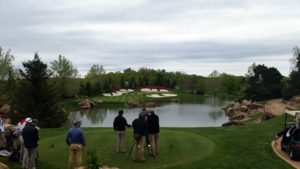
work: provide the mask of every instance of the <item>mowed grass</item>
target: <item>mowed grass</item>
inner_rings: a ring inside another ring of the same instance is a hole
[[[206,95],[198,95],[194,93],[183,92],[177,91],[174,90],[169,93],[177,94],[177,97],[154,98],[148,97],[147,97],[145,92],[136,91],[132,93],[126,94],[124,94],[120,96],[104,96],[102,95],[98,96],[90,97],[91,100],[96,102],[98,107],[109,106],[107,107],[114,106],[112,107],[117,106],[117,107],[124,106],[124,104],[129,102],[132,101],[137,101],[142,105],[147,102],[159,102],[157,103],[166,102],[186,102],[188,103],[193,102],[197,102],[197,103],[201,102],[210,96]],[[76,110],[80,108],[79,103],[83,102],[83,98],[79,98],[75,99],[69,99],[61,100],[59,105],[65,108],[67,112],[70,112]],[[238,96],[235,96],[227,94],[227,95],[223,94],[218,94],[219,97],[219,95],[222,97],[220,98],[233,99],[237,97]],[[158,94],[162,94],[160,93],[155,93]]]
[[[135,169],[139,168],[148,169],[162,168],[183,169],[237,169],[241,168],[246,169],[290,169],[291,167],[275,155],[271,147],[272,133],[282,129],[284,118],[281,116],[268,121],[256,124],[241,126],[206,128],[162,128],[160,138],[160,155],[155,159],[149,156],[146,149],[146,163],[135,163],[127,159],[127,154],[119,154],[115,153],[115,137],[112,129],[106,128],[98,128],[84,129],[87,140],[87,145],[86,149],[97,149],[101,164],[112,166],[116,166],[122,169]],[[58,129],[41,129],[41,139],[39,149],[39,159],[37,169],[65,169],[67,165],[68,147],[65,143],[65,136],[67,129],[60,128]],[[127,130],[126,146],[129,150],[132,142],[131,134],[132,130]],[[21,168],[19,165],[9,163],[9,166],[13,169]],[[7,162],[7,158],[0,158],[1,161]]]

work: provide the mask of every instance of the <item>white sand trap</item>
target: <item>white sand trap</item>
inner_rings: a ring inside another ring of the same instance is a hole
[[[151,89],[151,92],[158,92],[158,89]]]
[[[165,97],[176,97],[178,95],[176,94],[161,94]]]
[[[127,92],[127,90],[125,89],[120,89],[121,92]]]
[[[123,94],[118,92],[114,92],[112,93],[113,95],[111,96],[121,96]]]
[[[103,96],[112,96],[111,93],[103,93]]]
[[[166,96],[162,96],[157,94],[150,94],[152,95],[147,95],[147,97],[156,98],[162,98]]]
[[[169,92],[169,90],[164,89],[160,89],[160,92]]]
[[[134,90],[133,89],[129,89],[126,91],[130,92],[134,92]]]
[[[148,88],[142,88],[141,91],[144,92],[150,92],[152,91]]]

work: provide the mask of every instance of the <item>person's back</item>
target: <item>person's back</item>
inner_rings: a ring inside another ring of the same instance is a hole
[[[73,144],[84,144],[84,137],[82,129],[78,127],[72,127],[74,128],[70,128],[68,131],[68,133],[66,141],[68,145]]]
[[[124,117],[123,116],[124,111],[123,110],[119,110],[118,114],[119,115],[115,117],[113,124],[114,130],[116,134],[117,138],[117,148],[116,152],[120,153],[124,153],[128,150],[125,149],[125,133],[126,127],[130,127],[132,126],[128,124],[126,118]]]
[[[126,126],[129,127],[131,126],[127,124],[127,120],[123,117],[124,116],[118,115],[115,119],[113,123],[114,129],[116,131],[124,131],[126,130]]]
[[[158,155],[159,141],[159,117],[153,112],[155,111],[151,111],[148,119],[149,129],[149,136],[151,147],[151,155],[155,156]]]
[[[35,161],[37,157],[38,139],[39,141],[38,131],[34,124],[32,123],[32,119],[30,118],[29,117],[23,130],[22,133],[24,144],[25,147],[23,160],[22,164],[22,168],[30,169],[34,169],[35,167]]]
[[[147,122],[141,118],[138,118],[134,120],[132,124],[133,130],[134,130],[134,134],[138,134],[145,135],[147,130]]]
[[[22,135],[24,142],[25,147],[30,149],[33,148],[37,147],[38,145],[39,136],[38,135],[38,131],[35,127],[35,126],[28,124],[24,127],[24,128],[22,132]]]
[[[68,165],[69,169],[73,169],[76,166],[80,166],[82,162],[83,146],[85,146],[85,138],[82,129],[80,128],[81,124],[81,121],[77,120],[75,120],[73,124],[74,124],[74,126],[68,130],[68,132],[66,138],[66,143],[70,146],[69,155]]]
[[[155,114],[151,114],[148,119],[149,129],[150,130],[148,130],[150,134],[160,133],[159,132],[159,117]]]
[[[144,152],[144,141],[147,130],[147,123],[140,114],[139,118],[135,119],[132,124],[134,136],[134,144],[132,153],[132,157],[134,161],[145,161]]]

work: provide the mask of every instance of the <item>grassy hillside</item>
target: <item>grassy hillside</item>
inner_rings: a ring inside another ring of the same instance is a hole
[[[237,168],[250,169],[272,168],[273,169],[292,168],[276,156],[273,152],[270,145],[272,139],[272,133],[282,129],[283,123],[283,116],[258,124],[232,127],[214,128],[162,128],[161,137],[160,155],[155,159],[146,155],[146,163],[134,163],[130,160],[127,160],[127,154],[119,154],[115,153],[115,136],[111,128],[84,129],[87,140],[87,149],[93,148],[97,150],[102,164],[113,166],[117,166],[123,169],[130,169],[141,168],[148,169],[161,168],[184,169],[197,169],[201,168],[206,169],[233,169]],[[42,129],[40,134],[41,138],[39,149],[39,159],[37,168],[42,169],[64,169],[67,165],[68,148],[64,141],[67,128],[61,128],[59,129]],[[126,144],[128,150],[132,142],[131,134],[132,130],[128,130]],[[18,164],[8,164],[13,169],[20,168]],[[7,162],[7,158],[0,158],[1,161]]]

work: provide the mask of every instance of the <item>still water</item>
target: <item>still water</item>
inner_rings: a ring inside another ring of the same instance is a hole
[[[164,103],[154,108],[155,113],[159,116],[160,122],[160,127],[205,127],[220,126],[224,123],[228,121],[228,117],[227,117],[222,109],[229,101],[216,98],[207,98],[200,101],[193,101],[193,103]],[[113,121],[117,115],[118,110],[123,108],[97,108],[87,111],[80,111],[72,112],[69,117],[71,122],[75,119],[82,119],[82,127],[112,127]],[[134,119],[138,117],[138,115],[142,108],[124,108],[124,116],[130,125]]]

